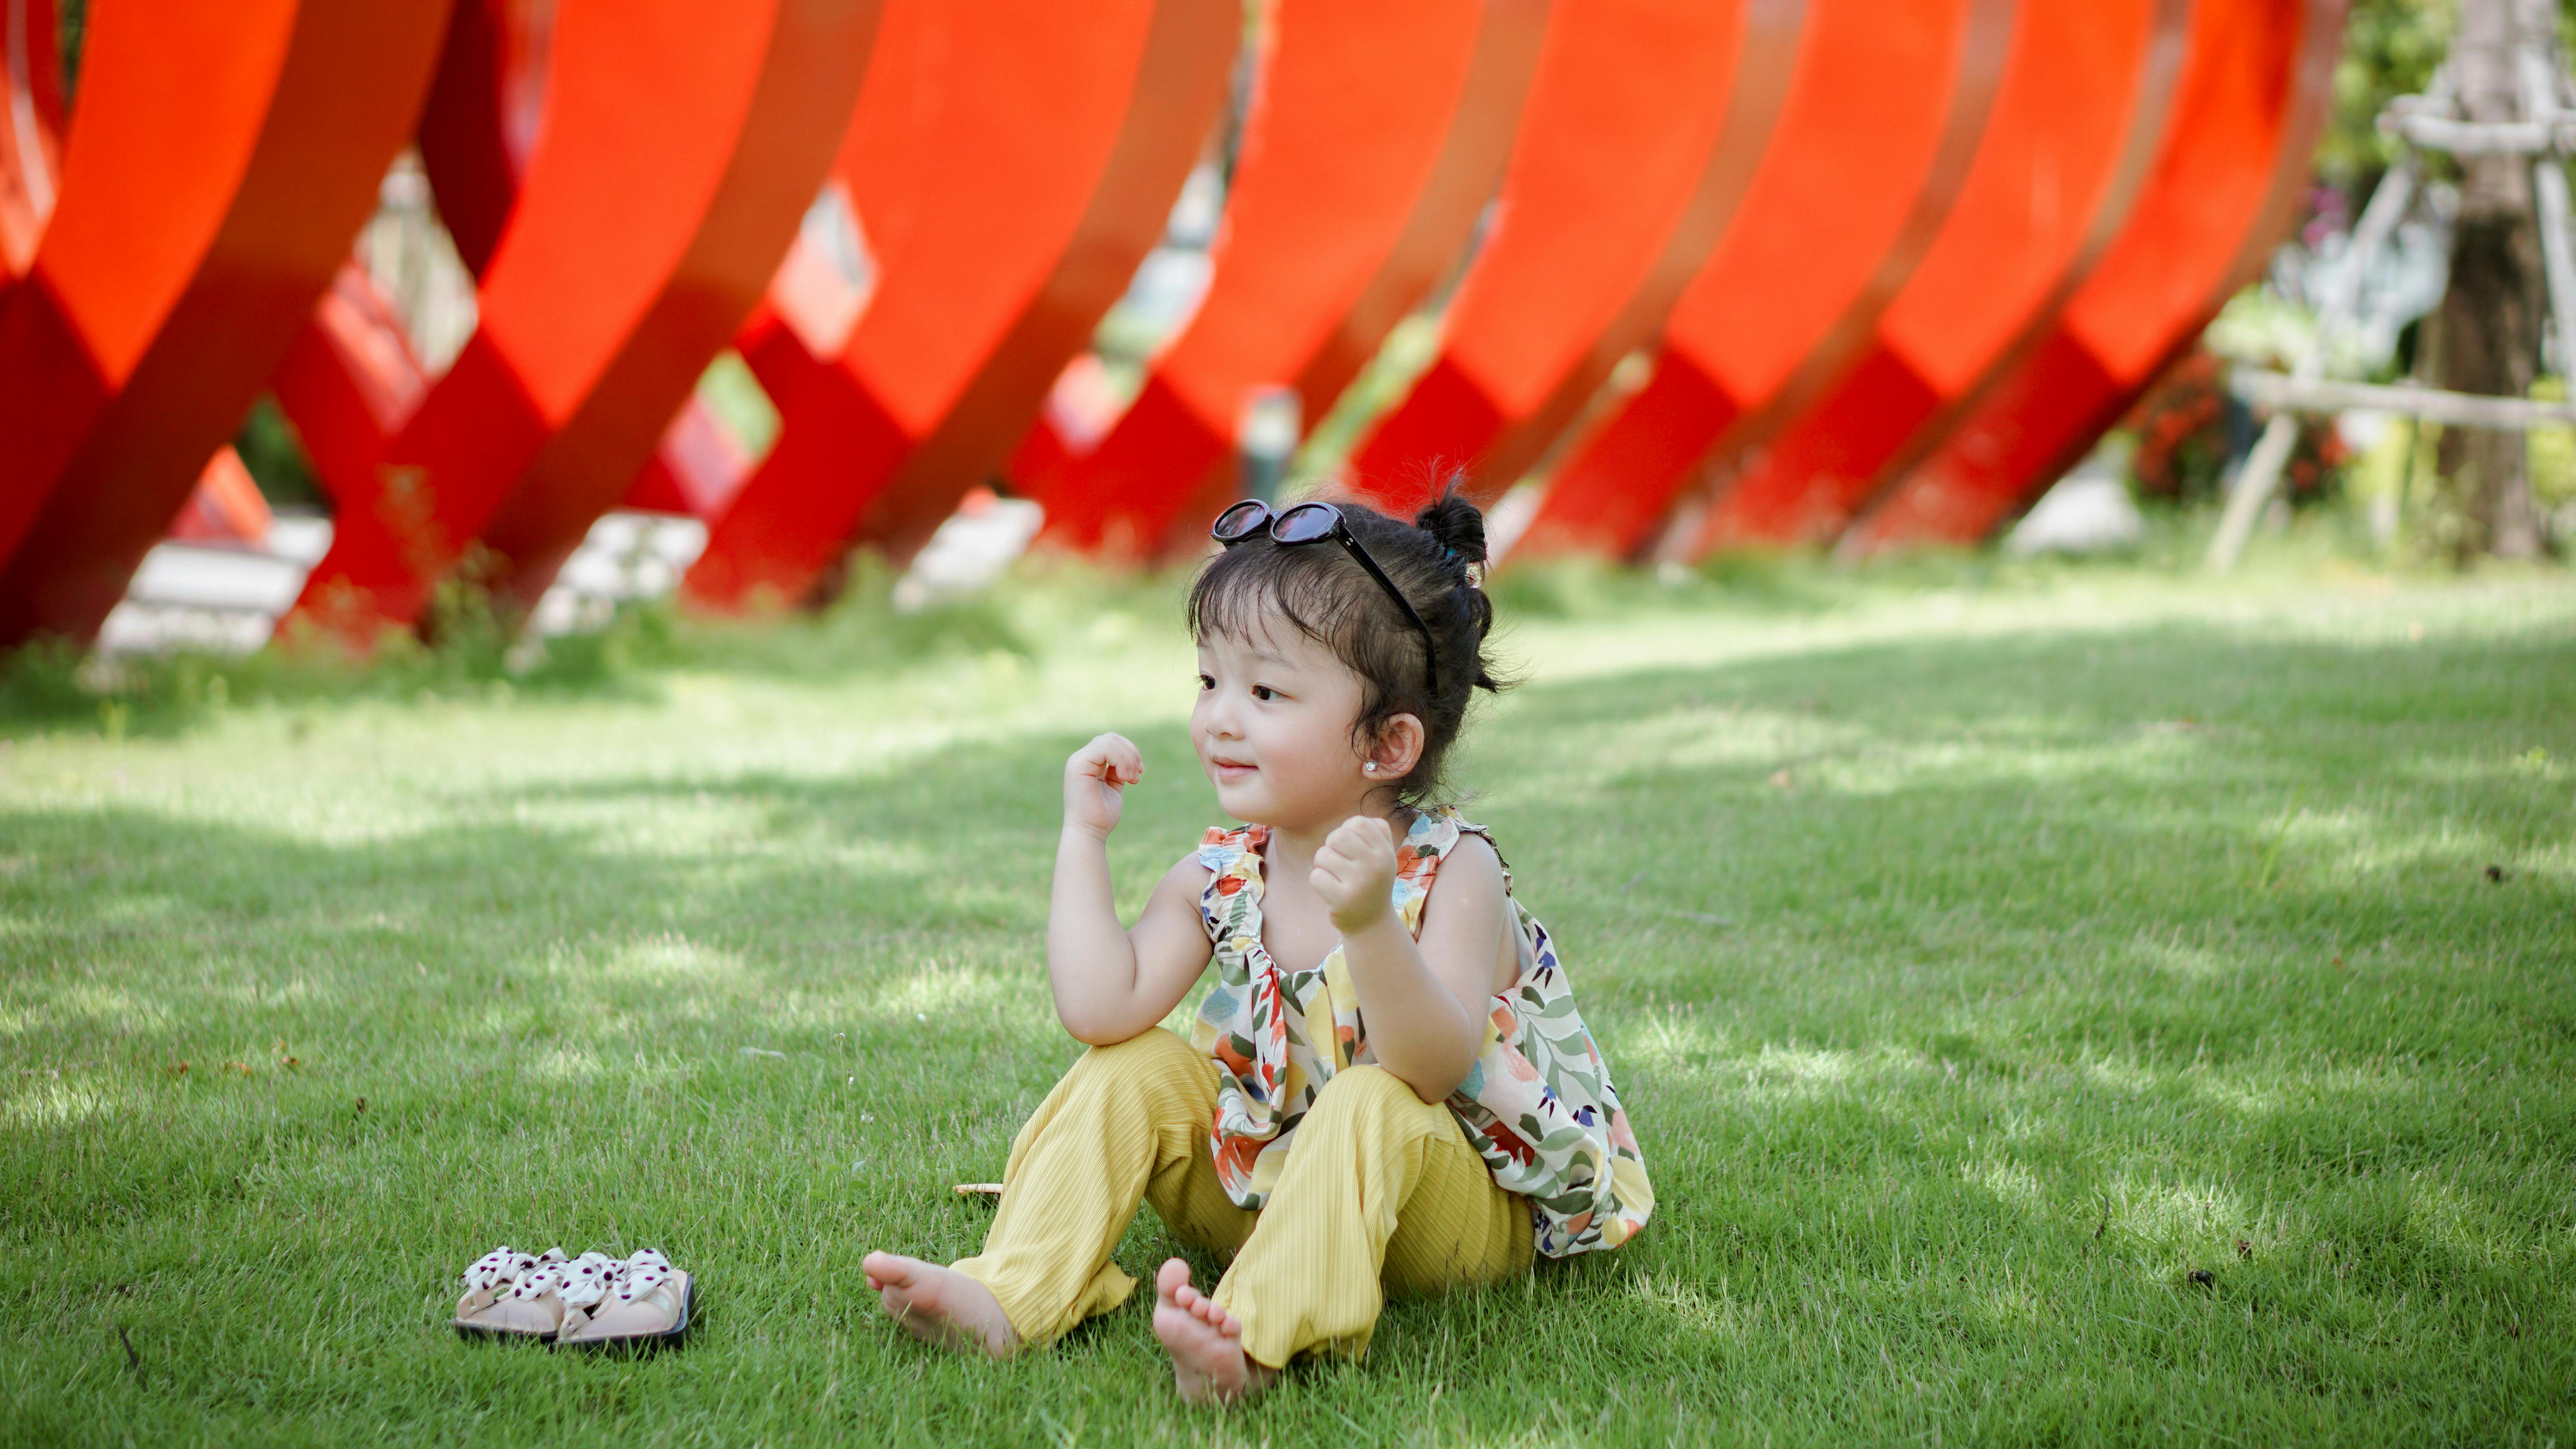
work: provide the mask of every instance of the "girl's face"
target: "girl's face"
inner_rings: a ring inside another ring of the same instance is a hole
[[[1225,813],[1236,819],[1295,831],[1335,825],[1361,807],[1374,781],[1351,734],[1362,705],[1361,681],[1327,649],[1292,629],[1264,630],[1254,637],[1210,633],[1198,646],[1200,689],[1192,714],[1192,740]]]

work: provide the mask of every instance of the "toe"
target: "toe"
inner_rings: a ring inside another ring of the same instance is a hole
[[[1191,1292],[1189,1267],[1185,1260],[1175,1257],[1167,1260],[1158,1272],[1156,1281],[1158,1294],[1166,1299],[1176,1299],[1181,1292]]]

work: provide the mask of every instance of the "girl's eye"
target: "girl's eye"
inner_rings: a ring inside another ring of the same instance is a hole
[[[1202,673],[1198,676],[1199,686],[1203,692],[1214,690],[1215,682],[1211,676]]]
[[[1254,685],[1251,690],[1253,696],[1257,701],[1268,702],[1276,697],[1276,692],[1271,687],[1264,685]]]

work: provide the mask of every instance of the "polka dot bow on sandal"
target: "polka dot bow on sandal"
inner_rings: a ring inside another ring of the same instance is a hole
[[[569,1260],[559,1248],[535,1256],[502,1246],[465,1269],[454,1325],[461,1337],[513,1337],[593,1348],[675,1346],[687,1332],[694,1287],[691,1275],[674,1268],[660,1251],[647,1248],[622,1261],[594,1251]]]
[[[611,1268],[613,1276],[600,1303],[581,1326],[568,1326],[556,1342],[572,1347],[642,1349],[678,1345],[685,1337],[691,1320],[694,1294],[694,1276],[671,1265],[663,1253],[647,1248]]]
[[[461,1278],[465,1292],[458,1302],[454,1324],[460,1335],[471,1337],[527,1337],[550,1340],[559,1328],[562,1315],[560,1300],[549,1296],[557,1285],[557,1271],[568,1261],[559,1247],[542,1254],[526,1254],[504,1245],[467,1268]]]

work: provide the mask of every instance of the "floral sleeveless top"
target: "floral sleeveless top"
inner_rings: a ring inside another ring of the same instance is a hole
[[[1482,1052],[1447,1103],[1499,1185],[1529,1201],[1537,1252],[1553,1258],[1620,1245],[1644,1225],[1654,1200],[1639,1150],[1602,1057],[1577,1011],[1550,936],[1510,892],[1508,867],[1504,886],[1518,932],[1522,969],[1514,983],[1491,998]],[[1221,1185],[1239,1207],[1262,1208],[1285,1162],[1296,1128],[1324,1084],[1341,1068],[1373,1062],[1352,980],[1339,945],[1312,971],[1282,970],[1261,943],[1262,859],[1267,827],[1208,830],[1198,856],[1211,875],[1201,899],[1203,922],[1212,940],[1217,981],[1198,1013],[1191,1039],[1221,1070],[1211,1146]],[[1446,809],[1417,815],[1398,851],[1393,900],[1407,929],[1416,935],[1438,867],[1465,833],[1491,835]]]

